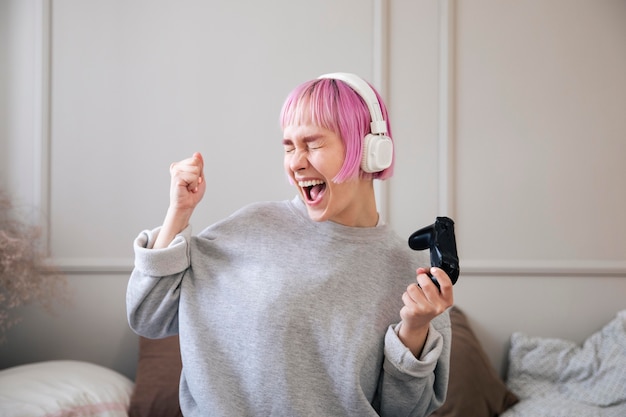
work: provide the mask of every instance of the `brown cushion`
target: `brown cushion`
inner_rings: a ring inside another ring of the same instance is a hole
[[[452,341],[450,363],[450,375],[447,398],[443,406],[431,415],[439,417],[492,417],[500,414],[518,402],[518,398],[508,389],[492,365],[470,326],[467,317],[456,305],[450,311],[450,315],[452,327]]]
[[[162,339],[148,339],[143,337],[139,337],[139,358],[135,381],[135,386],[131,397],[129,409],[129,417],[182,417],[179,404],[179,388],[180,376],[182,368],[178,335]]]

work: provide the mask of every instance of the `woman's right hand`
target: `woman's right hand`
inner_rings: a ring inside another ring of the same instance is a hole
[[[196,206],[203,198],[206,188],[206,183],[203,172],[203,157],[199,152],[195,152],[191,157],[171,164],[170,169],[171,182],[170,185],[170,203],[165,220],[153,247],[155,249],[167,247],[178,233],[186,228]]]
[[[183,212],[188,211],[192,212],[203,197],[206,189],[206,185],[203,173],[203,157],[199,152],[195,152],[192,157],[170,164],[170,171],[171,180],[170,191],[170,210],[179,211]]]

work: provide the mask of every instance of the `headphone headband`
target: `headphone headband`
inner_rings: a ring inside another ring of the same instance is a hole
[[[372,119],[371,126],[371,134],[387,134],[387,124],[383,117],[379,101],[375,93],[369,84],[359,76],[349,73],[338,72],[336,73],[330,73],[319,76],[318,79],[333,79],[342,81],[346,83],[358,94],[363,98],[369,110]]]

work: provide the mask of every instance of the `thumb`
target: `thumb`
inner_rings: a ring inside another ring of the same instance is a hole
[[[192,158],[194,158],[198,160],[200,164],[200,171],[201,169],[200,175],[198,179],[198,184],[202,184],[204,181],[204,171],[203,173],[204,167],[204,163],[203,158],[201,153],[196,151],[193,155]],[[196,186],[194,192],[198,190],[198,186],[197,188]]]

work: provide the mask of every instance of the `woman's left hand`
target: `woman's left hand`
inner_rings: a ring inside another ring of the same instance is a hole
[[[399,338],[417,358],[421,352],[427,337],[431,320],[444,312],[453,305],[453,285],[447,273],[440,268],[432,267],[429,272],[438,280],[439,289],[427,274],[428,270],[424,268],[417,268],[416,282],[408,286],[402,297],[404,305],[400,311],[400,315],[402,320],[399,331]]]

